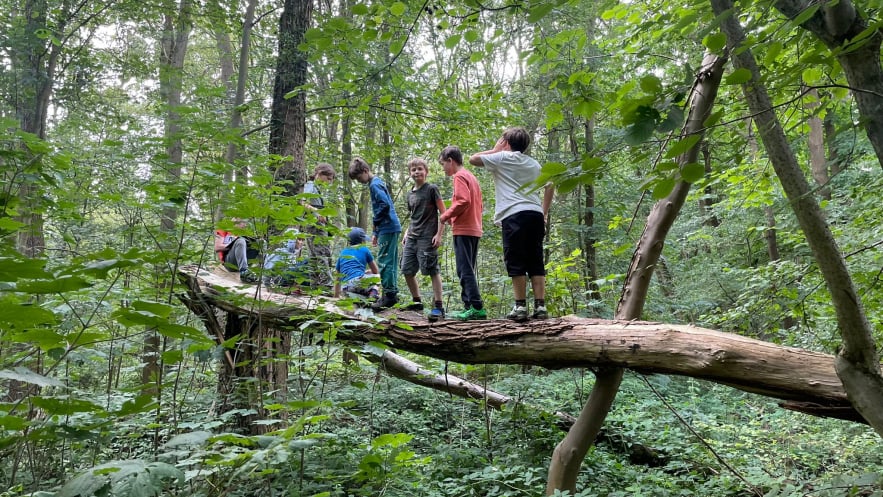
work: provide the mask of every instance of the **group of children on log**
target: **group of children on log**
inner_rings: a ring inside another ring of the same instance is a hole
[[[310,196],[304,207],[315,211],[317,223],[307,226],[303,236],[294,229],[289,231],[290,239],[280,248],[264,257],[262,273],[264,283],[275,286],[289,286],[304,282],[315,287],[334,288],[334,297],[353,294],[369,298],[375,312],[399,305],[398,270],[402,272],[412,299],[404,308],[415,311],[425,310],[416,276],[418,272],[431,278],[433,300],[426,317],[433,322],[446,317],[443,301],[438,249],[442,245],[447,224],[451,226],[457,274],[461,290],[462,311],[449,315],[457,320],[482,320],[488,317],[479,290],[476,272],[478,249],[482,233],[482,193],[477,178],[464,166],[463,155],[457,146],[448,146],[441,151],[438,160],[446,175],[453,179],[453,195],[447,208],[437,186],[427,182],[428,164],[421,158],[410,159],[407,167],[414,186],[408,194],[409,225],[402,238],[402,227],[386,182],[372,173],[370,165],[362,158],[354,158],[349,166],[348,176],[369,188],[373,214],[373,231],[370,242],[377,255],[368,247],[368,235],[363,228],[353,227],[347,235],[348,246],[343,249],[333,265],[328,233],[323,229],[327,221],[320,213],[325,205],[321,190],[335,179],[334,167],[320,163],[303,189]],[[549,317],[545,301],[545,276],[543,244],[548,215],[554,192],[551,185],[546,185],[542,198],[534,185],[542,170],[538,162],[526,154],[532,138],[523,127],[508,128],[491,149],[469,156],[469,165],[484,168],[492,174],[495,187],[495,224],[501,227],[505,268],[513,284],[514,306],[505,318],[518,322]],[[248,265],[261,256],[254,239],[217,229],[214,247],[223,266],[230,271],[238,272],[243,283],[258,283],[262,278]],[[527,289],[528,277],[534,294],[532,313],[528,311]],[[310,258],[300,257],[305,240]]]

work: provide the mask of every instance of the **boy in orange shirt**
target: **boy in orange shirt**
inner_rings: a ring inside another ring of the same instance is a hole
[[[457,275],[460,281],[461,297],[464,307],[463,311],[451,317],[461,320],[478,320],[487,318],[486,310],[484,310],[475,272],[479,241],[482,235],[482,216],[483,206],[480,186],[474,175],[463,167],[463,155],[457,146],[448,146],[440,154],[439,161],[446,175],[453,178],[453,193],[450,207],[440,216],[439,220],[452,226]]]

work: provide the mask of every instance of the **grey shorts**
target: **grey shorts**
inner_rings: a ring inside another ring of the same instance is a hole
[[[403,275],[416,275],[418,270],[424,275],[434,275],[439,273],[438,253],[438,249],[432,246],[432,238],[412,238],[408,237],[405,241],[401,263],[401,270]]]

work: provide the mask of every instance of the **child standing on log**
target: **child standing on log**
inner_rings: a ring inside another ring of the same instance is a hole
[[[438,248],[442,242],[444,234],[444,224],[439,222],[439,214],[446,210],[437,186],[426,182],[428,167],[427,162],[420,158],[412,158],[408,164],[409,174],[415,185],[408,195],[408,204],[410,223],[403,238],[403,253],[401,268],[413,300],[405,309],[420,311],[424,309],[416,276],[418,269],[424,275],[431,276],[434,303],[427,318],[431,323],[445,317],[442,299],[442,284],[438,260]]]
[[[547,184],[542,202],[539,194],[533,186],[541,171],[539,163],[525,153],[530,144],[531,137],[523,127],[508,128],[492,149],[470,155],[469,164],[487,169],[494,176],[495,190],[495,211],[494,222],[502,228],[504,262],[508,273],[512,280],[515,303],[507,318],[517,322],[528,320],[527,301],[527,277],[530,277],[534,298],[534,311],[530,317],[534,319],[546,319],[548,314],[545,302],[545,274],[543,248],[546,220],[554,193],[552,186]]]
[[[375,311],[391,307],[398,303],[398,249],[401,226],[388,188],[382,179],[373,175],[369,165],[364,159],[358,157],[353,159],[349,167],[349,177],[369,186],[373,215],[374,234],[372,244],[378,248],[377,261],[380,270],[383,295],[371,306]]]

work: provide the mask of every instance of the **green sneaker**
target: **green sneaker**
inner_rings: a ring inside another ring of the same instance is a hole
[[[455,319],[464,321],[473,320],[482,320],[487,319],[487,315],[486,310],[482,309],[477,309],[470,307],[458,313],[455,313],[452,317]]]

